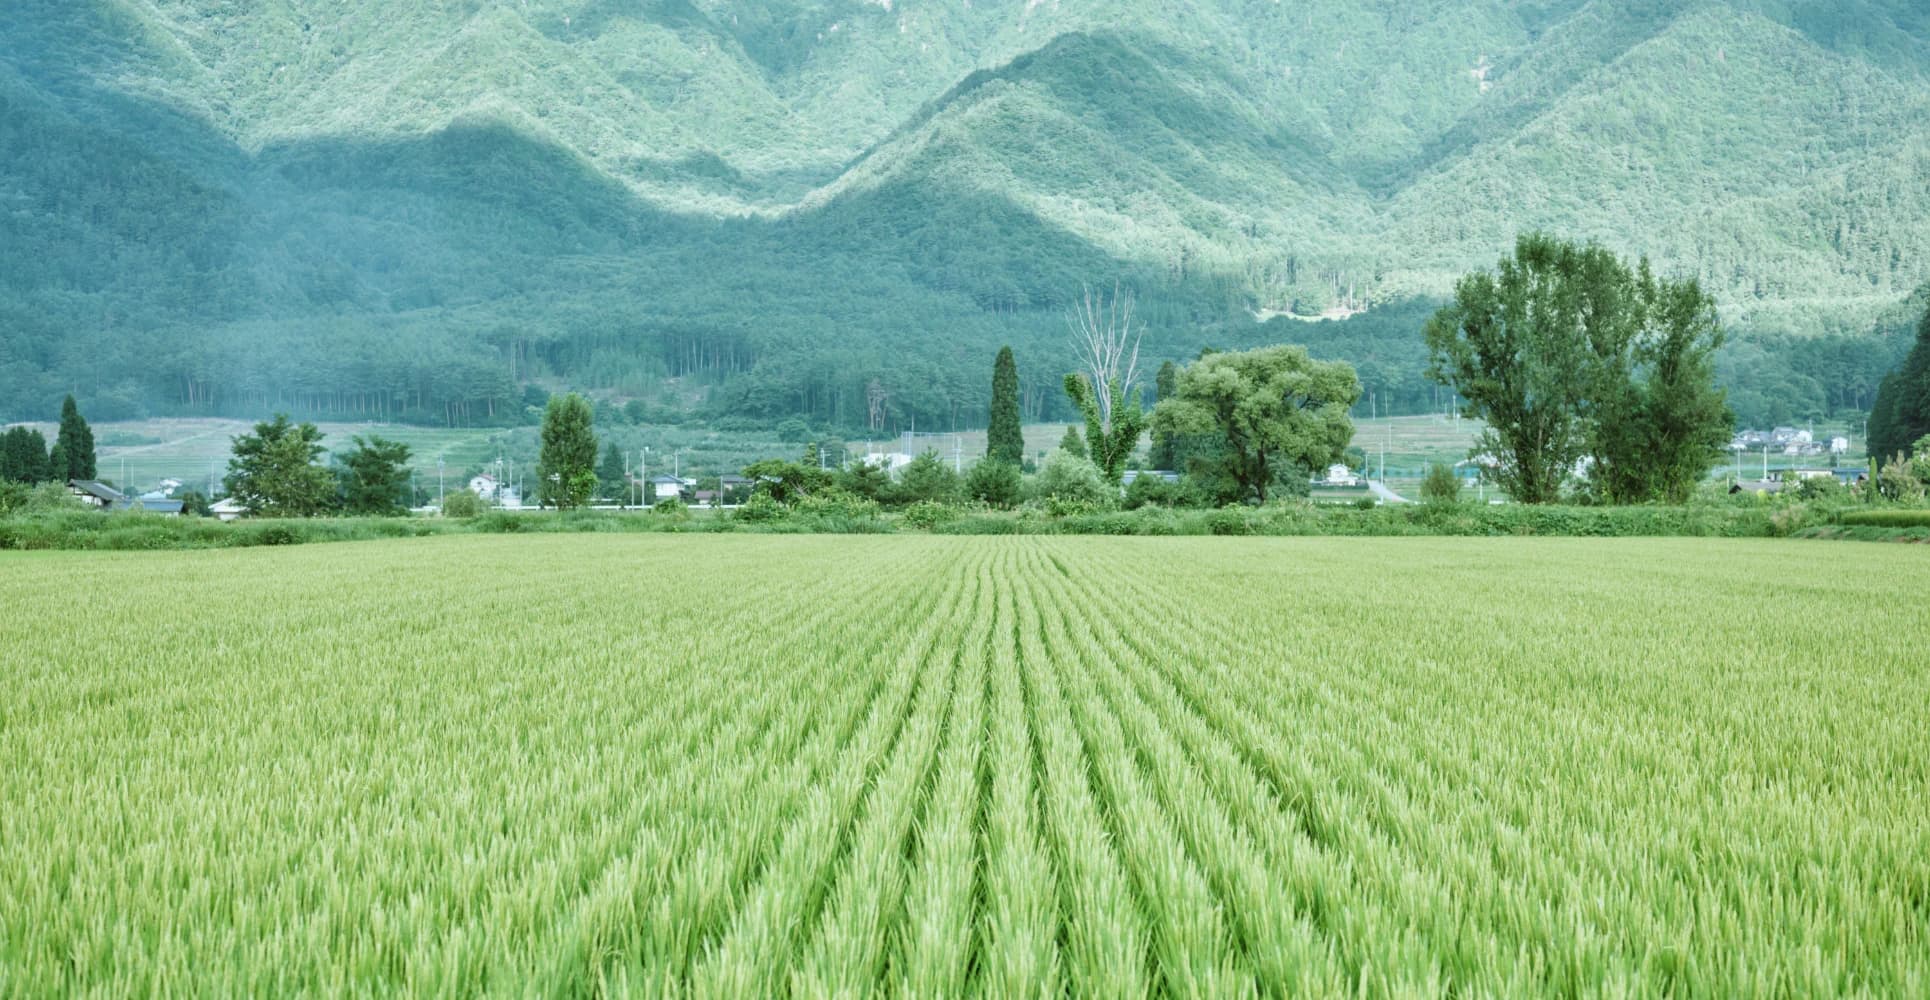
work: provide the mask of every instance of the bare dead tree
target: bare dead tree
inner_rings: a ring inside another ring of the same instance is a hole
[[[1082,285],[1082,298],[1066,313],[1076,358],[1096,397],[1102,426],[1111,428],[1116,392],[1128,395],[1136,379],[1141,331],[1134,326],[1134,299],[1130,290],[1122,292],[1116,281],[1111,295],[1107,296],[1104,290]]]
[[[866,391],[868,427],[873,430],[881,429],[884,423],[885,407],[890,395],[877,378],[869,380]]]

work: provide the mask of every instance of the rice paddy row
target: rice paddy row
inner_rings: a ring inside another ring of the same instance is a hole
[[[1922,994],[1930,990],[1930,638],[1930,563],[1913,550],[1708,540],[466,536],[277,550],[148,554],[0,553],[0,994],[583,993],[754,995]]]

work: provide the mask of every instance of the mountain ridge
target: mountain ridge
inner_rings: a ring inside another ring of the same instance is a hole
[[[1083,282],[1138,289],[1155,352],[1172,358],[1268,335],[1253,316],[1437,297],[1466,269],[1491,263],[1519,230],[1544,226],[1703,277],[1745,333],[1815,332],[1870,322],[1930,275],[1930,16],[1903,2],[1629,4],[1452,0],[1420,5],[1185,0],[1153,15],[1132,4],[981,4],[967,12],[926,3],[538,0],[326,5],[208,0],[24,1],[0,16],[0,102],[11,111],[11,151],[0,156],[0,227],[20,261],[0,277],[0,389],[22,405],[78,387],[117,412],[177,412],[207,397],[360,406],[421,416],[510,410],[522,384],[575,385],[664,407],[853,423],[869,381],[895,382],[891,421],[959,419],[981,403],[977,355],[1014,342],[1050,413],[1050,371],[1065,364],[1060,309]],[[370,330],[413,346],[415,359],[347,365],[329,345],[368,342]],[[196,371],[261,371],[225,394],[196,388]],[[1414,396],[1414,365],[1390,362]]]

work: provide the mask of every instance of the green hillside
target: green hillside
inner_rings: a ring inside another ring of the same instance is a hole
[[[1031,420],[1062,416],[1063,307],[1085,282],[1134,288],[1155,357],[1283,339],[1359,363],[1377,402],[1409,413],[1438,405],[1420,374],[1419,318],[1466,268],[1488,264],[1526,227],[1592,238],[1706,280],[1741,333],[1723,368],[1745,419],[1788,419],[1863,406],[1899,349],[1897,304],[1930,277],[1930,11],[1909,0],[1661,3],[1447,1],[1415,4],[1179,0],[1171,4],[902,0],[348,0],[318,6],[283,0],[15,0],[0,17],[0,419],[40,417],[71,390],[98,416],[253,416],[277,408],[318,416],[483,424],[523,420],[526,388],[580,387],[667,420],[692,413],[892,432],[980,424],[991,352],[1016,345]],[[868,429],[864,395],[874,381],[890,395],[882,425]],[[1344,324],[1279,318],[1375,307]]]

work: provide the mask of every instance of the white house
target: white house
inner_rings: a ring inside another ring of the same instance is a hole
[[[1354,487],[1360,484],[1359,478],[1346,464],[1332,464],[1327,470],[1324,484],[1328,486],[1345,487]]]
[[[480,474],[471,478],[468,484],[468,489],[485,500],[494,499],[499,485],[498,481],[492,476],[485,474]]]
[[[225,522],[234,520],[249,513],[249,509],[234,497],[230,496],[221,499],[210,505],[209,510],[210,514]]]
[[[695,482],[665,474],[660,474],[649,479],[656,500],[661,500],[675,498],[681,498],[685,490]]]
[[[1850,449],[1850,442],[1848,438],[1843,436],[1832,436],[1829,441],[1829,452],[1834,455],[1840,455],[1847,454]]]

